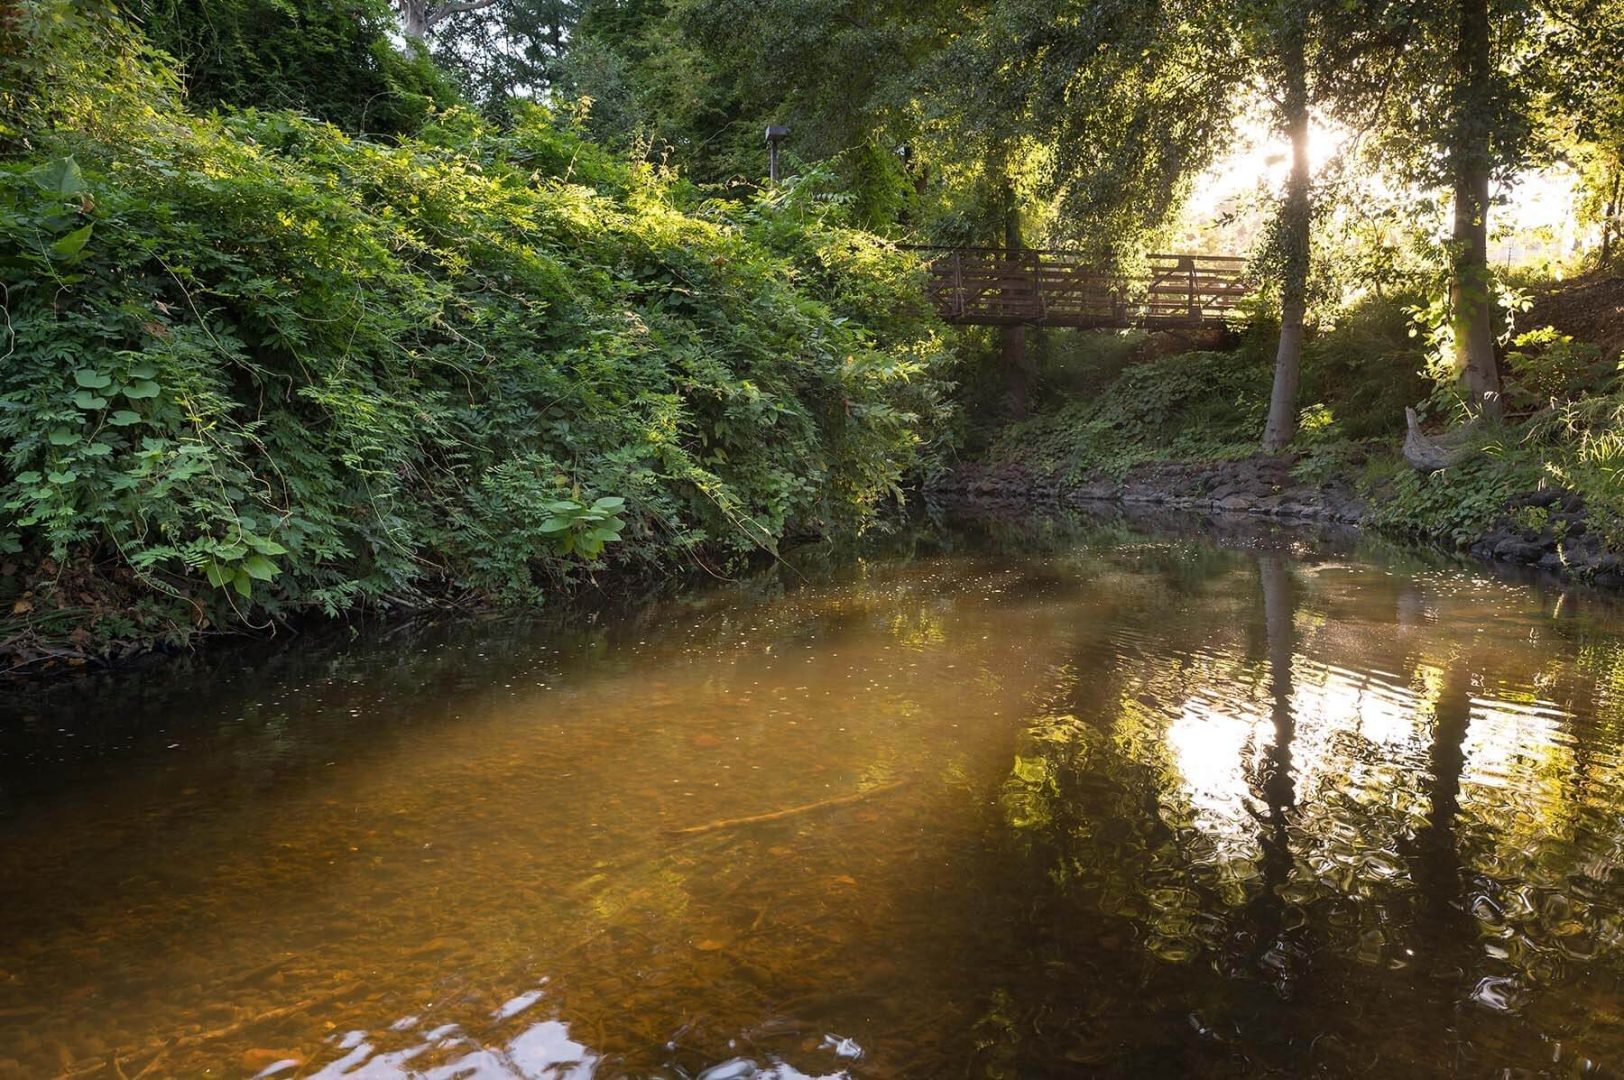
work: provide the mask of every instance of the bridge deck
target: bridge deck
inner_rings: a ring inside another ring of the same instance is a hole
[[[1144,274],[1130,275],[1099,269],[1074,254],[1050,249],[938,248],[930,267],[929,295],[944,319],[950,323],[989,325],[1040,325],[1086,328],[1192,328],[1224,325],[1253,288],[1244,275],[1246,259],[1229,256],[1197,255],[1151,255]]]

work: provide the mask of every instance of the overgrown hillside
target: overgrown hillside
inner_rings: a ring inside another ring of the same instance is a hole
[[[5,283],[4,367],[0,367],[0,599],[9,615],[0,649],[15,655],[69,637],[86,651],[309,610],[332,612],[458,595],[535,602],[601,567],[704,563],[775,546],[785,536],[861,527],[921,458],[939,414],[943,344],[915,286],[914,260],[842,222],[838,208],[817,197],[818,179],[744,201],[716,202],[649,167],[623,165],[534,107],[503,131],[457,109],[386,146],[283,111],[197,115],[184,110],[174,67],[114,15],[85,5],[35,0],[0,23],[0,277]]]

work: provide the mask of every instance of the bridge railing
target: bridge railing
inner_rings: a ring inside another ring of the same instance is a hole
[[[1225,324],[1252,288],[1245,276],[1245,258],[1215,255],[1161,254],[1148,256],[1143,272],[1131,275],[1098,268],[1074,253],[1054,250],[979,248],[918,248],[932,257],[928,287],[931,299],[947,322],[993,325],[1031,324],[1086,327],[1199,327]]]

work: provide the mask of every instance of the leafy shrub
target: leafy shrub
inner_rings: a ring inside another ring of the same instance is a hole
[[[1130,367],[1102,393],[1005,429],[988,452],[992,461],[1019,462],[1042,473],[1073,480],[1096,471],[1117,476],[1143,461],[1238,457],[1255,452],[1267,408],[1271,372],[1268,363],[1251,349],[1226,352],[1200,352],[1181,354]]]
[[[1028,332],[1028,339],[1044,400],[1070,400],[1102,393],[1133,361],[1135,352],[1143,346],[1149,335],[1143,330],[1077,330],[1049,329]]]
[[[1617,365],[1602,361],[1600,347],[1579,343],[1550,327],[1543,327],[1517,335],[1506,354],[1505,398],[1512,409],[1538,410],[1557,402],[1568,401],[1603,392],[1618,377]]]
[[[417,602],[448,589],[530,599],[568,585],[592,559],[641,566],[773,547],[789,534],[861,527],[915,464],[943,408],[937,376],[943,351],[911,257],[841,223],[838,210],[790,187],[756,202],[712,202],[652,168],[622,164],[532,108],[504,132],[456,109],[388,147],[285,112],[196,117],[181,111],[174,76],[122,23],[57,0],[29,0],[5,33],[27,39],[0,59],[0,119],[25,151],[0,164],[0,278],[8,284],[0,382],[0,547],[61,568],[84,565],[218,621],[225,601],[275,612]]]
[[[1502,429],[1488,428],[1478,436],[1478,445],[1459,464],[1431,473],[1417,471],[1396,452],[1371,457],[1359,485],[1367,493],[1372,522],[1391,531],[1438,539],[1461,547],[1482,536],[1505,511],[1511,496],[1537,488],[1542,477],[1538,460],[1513,442],[1506,441]]]
[[[131,0],[128,11],[141,23],[149,43],[177,58],[184,70],[188,100],[197,112],[219,107],[286,108],[333,123],[345,131],[395,135],[414,132],[428,119],[432,108],[456,104],[453,86],[420,51],[405,54],[393,46],[394,15],[384,0],[349,0],[345,4],[290,3],[285,0]]]
[[[1550,480],[1585,497],[1590,529],[1600,534],[1611,548],[1624,550],[1624,394],[1611,394],[1561,402],[1528,423],[1523,442],[1534,452]]]
[[[1424,374],[1426,353],[1411,335],[1413,324],[1404,302],[1369,298],[1341,314],[1335,325],[1324,330],[1305,344],[1302,400],[1321,403],[1329,410],[1341,434],[1353,440],[1390,437],[1403,432],[1405,407],[1423,400],[1432,389]]]

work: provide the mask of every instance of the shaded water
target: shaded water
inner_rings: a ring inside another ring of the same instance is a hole
[[[1467,570],[1277,538],[1230,540],[1048,525],[954,534],[829,572],[721,588],[571,628],[492,622],[363,635],[355,642],[225,650],[177,667],[7,697],[0,709],[0,1076],[742,1076],[1615,1075],[1624,1065],[1624,615],[1600,600],[1496,581]]]

